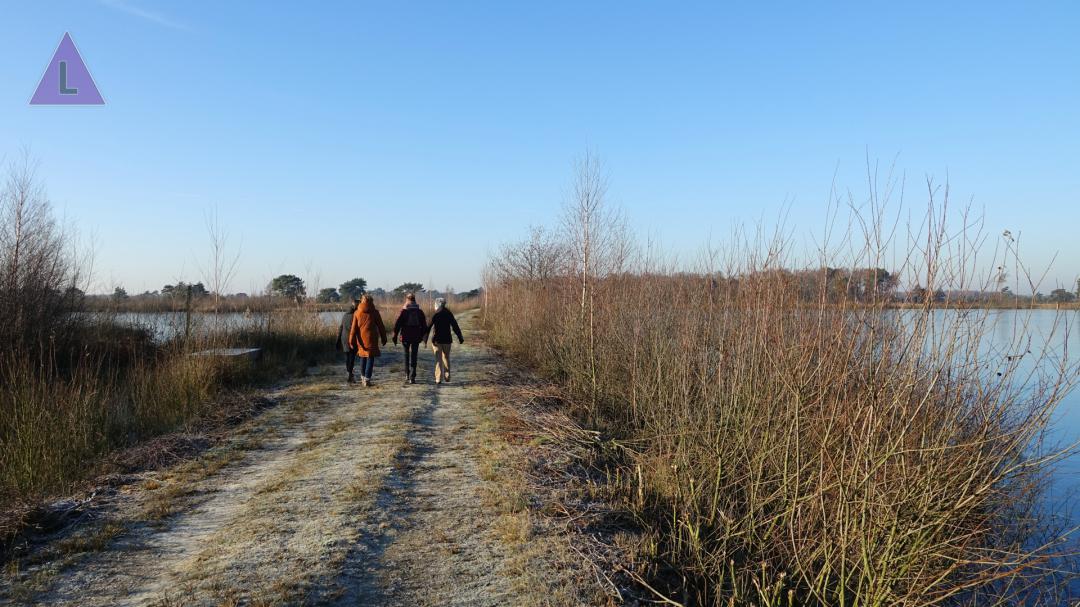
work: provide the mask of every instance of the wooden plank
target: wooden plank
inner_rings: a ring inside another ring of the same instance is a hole
[[[261,348],[217,348],[196,352],[191,355],[196,356],[210,356],[237,359],[246,358],[250,360],[258,360],[261,355]]]

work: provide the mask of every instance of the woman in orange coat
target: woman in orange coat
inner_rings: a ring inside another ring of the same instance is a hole
[[[374,359],[380,355],[380,342],[385,347],[387,340],[387,336],[380,313],[374,304],[370,295],[364,294],[353,316],[349,334],[349,345],[356,350],[360,360],[360,372],[362,385],[370,386],[374,365]]]

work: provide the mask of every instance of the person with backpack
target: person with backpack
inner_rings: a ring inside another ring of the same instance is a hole
[[[463,344],[463,335],[453,314],[446,306],[445,299],[439,297],[436,301],[436,308],[428,328],[430,333],[431,345],[436,358],[435,367],[435,384],[450,383],[450,354],[452,343],[451,331],[456,334],[459,344]]]
[[[385,347],[387,341],[385,328],[381,316],[370,295],[364,294],[352,318],[349,334],[349,346],[357,351],[361,364],[361,381],[363,386],[371,386],[375,359],[381,354],[379,342]]]
[[[426,342],[427,327],[425,314],[416,302],[414,293],[408,293],[405,298],[405,303],[396,320],[393,335],[393,342],[397,346],[399,335],[405,352],[405,384],[415,383],[418,352],[421,341]]]
[[[352,347],[349,340],[353,317],[360,303],[360,298],[357,296],[353,301],[352,305],[348,311],[344,313],[340,323],[339,332],[336,345],[336,349],[345,353],[345,363],[348,376],[348,383],[354,383],[354,371],[355,361],[357,357],[357,350]]]

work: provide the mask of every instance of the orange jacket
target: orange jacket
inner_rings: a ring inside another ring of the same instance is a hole
[[[376,357],[380,355],[380,343],[385,346],[387,339],[386,333],[381,316],[377,308],[369,301],[364,300],[353,315],[349,334],[349,346],[356,350],[358,355],[362,357]]]

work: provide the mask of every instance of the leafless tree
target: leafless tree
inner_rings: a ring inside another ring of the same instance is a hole
[[[70,313],[81,300],[81,259],[70,246],[70,236],[55,219],[46,192],[37,177],[36,165],[25,152],[22,158],[9,164],[0,194],[0,347],[7,349],[44,348],[64,324],[73,321]]]
[[[241,255],[241,247],[238,246],[235,252],[229,250],[229,234],[222,224],[216,208],[205,215],[205,223],[210,243],[210,257],[203,272],[203,279],[209,286],[214,298],[214,310],[218,310],[221,298],[227,290],[235,274]]]
[[[623,217],[619,212],[608,207],[606,203],[608,180],[602,161],[592,151],[587,151],[576,162],[571,190],[564,206],[562,225],[575,267],[574,273],[580,277],[580,322],[589,344],[588,363],[594,388],[596,383],[594,291],[594,282],[607,276],[622,271],[630,255],[631,244]]]

